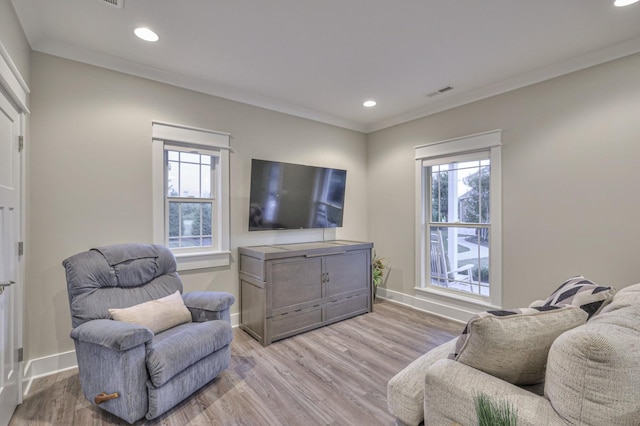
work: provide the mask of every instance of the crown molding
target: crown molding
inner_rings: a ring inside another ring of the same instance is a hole
[[[592,52],[525,73],[479,88],[453,95],[421,108],[414,110],[386,119],[377,122],[365,127],[365,133],[370,133],[448,110],[460,106],[501,94],[597,65],[611,61],[640,52],[640,37],[633,39]]]
[[[136,76],[171,85],[262,108],[282,113],[364,133],[365,125],[338,117],[250,93],[245,90],[201,79],[190,77],[153,67],[61,42],[51,39],[41,38],[30,46],[36,51],[95,66]]]

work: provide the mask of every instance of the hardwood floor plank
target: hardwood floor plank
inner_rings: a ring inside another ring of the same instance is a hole
[[[159,425],[174,426],[197,425],[297,426],[302,425],[394,425],[394,418],[387,412],[386,385],[390,378],[412,361],[427,351],[459,334],[464,325],[385,301],[376,301],[373,312],[280,341],[265,348],[240,329],[234,329],[231,364],[220,376],[166,414],[152,421],[141,420],[135,425]],[[78,373],[75,369],[34,381],[30,393],[16,411],[9,424],[13,426],[76,425],[80,426],[127,425],[124,421],[94,406],[84,398],[80,386]]]

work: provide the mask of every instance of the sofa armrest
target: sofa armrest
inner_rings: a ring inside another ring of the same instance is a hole
[[[229,310],[235,301],[235,297],[231,294],[226,292],[217,292],[210,291],[206,292],[194,292],[184,293],[182,296],[185,304],[191,313],[193,322],[201,322],[213,320],[225,320],[230,323],[230,317]]]
[[[396,417],[397,424],[416,426],[423,422],[424,387],[425,374],[428,368],[434,363],[442,359],[446,359],[449,354],[453,352],[458,338],[457,337],[432,349],[412,362],[402,370],[395,375],[387,384],[387,404],[389,412]]]
[[[71,332],[70,337],[75,340],[86,343],[90,343],[121,351],[127,350],[150,341],[154,335],[148,328],[138,325],[118,321],[103,319],[98,319],[86,322],[73,329]]]
[[[424,401],[424,425],[457,423],[462,424],[477,424],[477,417],[475,409],[474,397],[483,392],[492,400],[498,403],[506,402],[514,408],[518,426],[534,426],[543,424],[550,426],[565,426],[569,424],[556,413],[548,400],[495,377],[453,360],[443,359],[435,363],[427,369],[425,378]]]

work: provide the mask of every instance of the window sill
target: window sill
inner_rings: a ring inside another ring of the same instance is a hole
[[[447,300],[453,305],[458,305],[462,307],[475,309],[480,311],[485,310],[497,310],[502,309],[502,307],[492,303],[490,300],[482,299],[455,292],[430,288],[415,287],[416,293],[435,296],[442,300]]]
[[[178,271],[184,271],[202,269],[220,267],[230,265],[230,261],[231,251],[204,251],[200,252],[191,252],[187,253],[173,252],[176,259]]]

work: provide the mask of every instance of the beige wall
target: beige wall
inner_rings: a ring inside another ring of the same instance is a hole
[[[640,227],[637,222],[640,203],[638,171],[640,156],[640,55],[635,55],[387,129],[368,135],[369,209],[369,238],[376,244],[378,255],[391,258],[392,269],[387,282],[388,289],[414,296],[416,285],[414,267],[414,146],[495,129],[502,129],[503,152],[503,307],[520,307],[537,298],[544,298],[565,279],[578,273],[601,283],[621,288],[640,281],[637,265],[640,254]]]
[[[232,133],[231,178],[231,242],[234,258],[231,267],[182,273],[185,290],[225,290],[238,296],[237,246],[316,240],[324,238],[320,230],[247,232],[251,157],[348,169],[344,227],[336,231],[326,231],[325,239],[342,238],[360,240],[367,239],[366,164],[366,136],[360,133],[314,122],[35,52],[32,57],[32,131],[30,184],[32,189],[29,204],[31,212],[27,288],[26,358],[31,359],[74,349],[69,334],[71,326],[62,260],[74,253],[105,244],[124,242],[152,242],[151,147],[151,120],[159,120]],[[235,303],[232,313],[238,312],[239,303]]]

